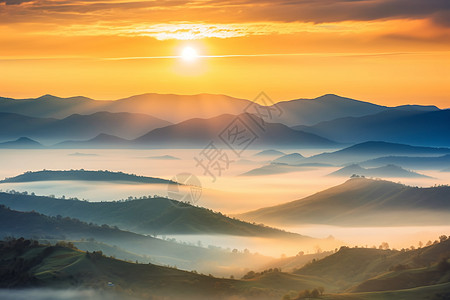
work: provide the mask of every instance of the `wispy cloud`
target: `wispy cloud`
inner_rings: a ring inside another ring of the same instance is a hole
[[[205,0],[184,1],[186,0],[144,1],[56,0],[0,0],[0,13],[3,17],[0,22],[8,22],[19,21],[26,22],[30,20],[42,19],[37,14],[57,19],[63,16],[76,16],[83,18],[95,15],[101,19],[110,19],[118,16],[141,21],[151,19],[155,22],[174,21],[206,22],[217,21],[225,23],[274,21],[285,22],[309,22],[322,23],[348,21],[366,21],[390,19],[428,19],[443,26],[449,26],[450,12],[450,1],[446,0],[306,0],[226,0],[219,1]]]

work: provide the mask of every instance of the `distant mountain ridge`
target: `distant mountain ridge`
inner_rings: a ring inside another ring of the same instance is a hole
[[[361,178],[353,178],[340,185],[328,189],[302,199],[275,206],[264,208],[239,215],[241,219],[272,224],[317,224],[338,225],[381,226],[423,224],[447,224],[450,216],[450,203],[449,199],[450,187],[446,186],[425,188],[411,187],[387,181]],[[403,218],[398,218],[400,213]]]
[[[244,133],[243,139],[249,143],[244,144],[245,148],[257,148],[277,146],[277,147],[330,148],[336,148],[338,144],[332,141],[313,134],[306,133],[295,130],[283,124],[266,122],[254,115],[247,114],[233,115],[224,114],[217,117],[206,119],[195,118],[176,124],[154,129],[143,135],[133,140],[129,140],[121,139],[115,136],[107,135],[103,134],[89,140],[77,141],[72,140],[59,143],[53,147],[58,148],[106,148],[110,147],[127,148],[163,148],[168,147],[191,148],[205,147],[212,142],[217,146],[230,147],[239,147],[232,143],[239,137],[233,135],[233,128],[238,128],[240,133]]]
[[[249,105],[265,109],[261,104],[255,104],[249,100],[214,94],[181,95],[148,93],[115,100],[95,100],[82,96],[63,98],[50,95],[46,95],[36,98],[24,99],[0,98],[0,112],[7,112],[21,114],[28,116],[43,117],[64,118],[74,114],[90,114],[101,111],[139,113],[148,114],[175,123],[194,118],[209,118],[218,116],[222,114],[240,114],[245,112]],[[344,117],[357,117],[374,114],[391,108],[367,102],[352,99],[332,94],[326,94],[313,99],[298,99],[278,102],[274,105],[283,113],[279,116],[274,116],[273,122],[278,122],[289,126],[302,125],[309,125]],[[397,108],[418,111],[426,111],[439,110],[433,106],[408,105]],[[265,105],[273,105],[268,101]],[[252,113],[256,111],[246,111]]]
[[[30,117],[13,113],[0,113],[0,139],[10,139],[19,136],[24,136],[42,141],[47,141],[50,143],[63,140],[76,139],[89,139],[101,134],[108,134],[130,139],[138,137],[156,128],[167,126],[173,124],[169,122],[149,115],[134,113],[121,113],[99,112],[88,115],[73,114],[63,119]]]
[[[316,134],[328,138],[332,138],[342,143],[359,143],[374,140],[380,140],[388,142],[430,146],[450,146],[450,113],[450,109],[440,110],[408,110],[404,109],[392,109],[374,114],[365,116],[355,117],[346,117],[323,122],[317,124],[312,126],[295,126],[292,128]],[[407,109],[413,109],[414,106],[408,106]]]
[[[209,142],[213,141],[223,143],[220,138],[222,133],[229,128],[237,120],[244,123],[249,134],[246,138],[253,138],[254,142],[248,146],[271,146],[276,145],[282,147],[292,146],[305,147],[333,147],[338,145],[335,142],[316,135],[294,130],[287,126],[279,123],[270,123],[250,114],[230,115],[225,114],[214,118],[206,119],[192,119],[176,124],[156,129],[134,140],[135,144],[140,145],[150,144],[161,146],[168,145],[172,146],[195,145],[201,144],[206,146]],[[262,129],[254,122],[255,118],[259,124],[264,124]]]
[[[44,146],[38,142],[26,137],[21,137],[16,140],[4,142],[0,143],[0,149],[39,149],[44,148]]]
[[[328,175],[329,176],[343,176],[348,177],[353,175],[357,175],[369,177],[378,177],[382,178],[386,177],[407,178],[430,178],[429,176],[423,175],[412,171],[406,170],[398,166],[392,164],[373,168],[364,168],[357,164],[353,164],[342,168]]]
[[[440,147],[441,148],[433,147],[413,146],[404,144],[392,143],[380,141],[370,141],[353,145],[343,149],[332,152],[326,152],[303,159],[302,163],[318,162],[319,163],[326,163],[338,165],[343,165],[351,163],[357,163],[363,161],[385,156],[441,156],[446,154],[450,154],[450,148]]]

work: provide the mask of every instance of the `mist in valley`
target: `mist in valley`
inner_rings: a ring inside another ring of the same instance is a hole
[[[201,197],[195,204],[231,216],[248,211],[279,204],[303,198],[330,187],[344,183],[348,178],[326,176],[340,167],[309,167],[297,172],[258,176],[239,176],[250,169],[270,163],[275,157],[256,156],[257,150],[248,150],[242,160],[233,162],[230,166],[215,182],[209,177],[204,175],[201,169],[196,167],[193,158],[201,149],[139,150],[108,150],[90,149],[81,151],[68,150],[2,150],[2,162],[3,166],[0,170],[0,177],[11,177],[27,171],[76,169],[122,171],[126,173],[169,179],[180,173],[187,172],[193,173],[200,179],[202,187]],[[440,235],[450,232],[450,226],[425,226],[365,227],[306,224],[295,226],[265,223],[278,228],[319,239],[313,242],[302,244],[285,239],[282,243],[273,239],[227,235],[211,235],[197,234],[191,235],[169,234],[157,235],[158,238],[174,239],[178,242],[204,247],[219,247],[223,250],[256,253],[275,258],[293,256],[302,251],[309,254],[334,250],[341,245],[364,247],[378,246],[384,242],[397,249],[418,246],[419,241],[424,244],[429,240],[433,241]],[[167,185],[118,182],[58,181],[44,181],[40,182],[6,183],[0,184],[0,189],[4,191],[11,190],[33,192],[37,195],[53,195],[57,198],[62,197],[84,199],[91,202],[112,201],[137,198],[150,195],[168,196]],[[389,180],[413,186],[425,187],[450,183],[450,173],[424,170],[420,172],[433,178],[386,178]],[[300,151],[304,156],[318,154],[321,150],[311,150]],[[165,155],[174,156],[180,160],[167,160],[153,159]],[[152,255],[135,249],[128,249],[143,255]],[[238,268],[233,271],[240,274],[244,269]],[[218,271],[212,268],[205,270],[213,273]],[[155,235],[153,231],[147,235]]]

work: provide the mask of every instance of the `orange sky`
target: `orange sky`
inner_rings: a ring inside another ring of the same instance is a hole
[[[406,103],[435,104],[441,107],[450,107],[450,2],[446,0],[364,0],[356,1],[334,0],[275,0],[194,1],[174,0],[159,1],[43,0],[0,0],[0,96],[17,97],[34,97],[49,93],[61,96],[82,95],[98,99],[114,99],[147,92],[191,94],[200,93],[217,93],[251,99],[262,89],[277,101],[303,97],[313,97],[330,93],[392,106]],[[191,63],[178,58],[184,46],[192,46],[202,56]]]

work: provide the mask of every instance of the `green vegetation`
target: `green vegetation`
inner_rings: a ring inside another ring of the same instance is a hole
[[[196,269],[229,276],[229,271],[225,268],[240,269],[244,265],[252,268],[263,263],[267,263],[271,258],[260,255],[242,252],[235,252],[217,247],[211,248],[200,247],[163,240],[126,231],[111,227],[105,224],[101,226],[86,223],[79,220],[61,216],[50,217],[34,212],[22,212],[14,211],[0,205],[0,236],[20,236],[37,239],[79,240],[84,239],[88,241],[94,240],[118,247],[141,256],[146,255],[159,264],[177,266],[183,269]],[[129,255],[120,257],[126,259]]]
[[[96,202],[78,201],[74,199],[59,199],[29,195],[22,193],[0,193],[0,203],[18,211],[34,211],[51,216],[66,216],[88,222],[99,224],[106,224],[139,233],[156,235],[167,234],[221,234],[245,236],[275,237],[306,241],[313,239],[308,237],[257,224],[253,224],[225,216],[222,213],[161,197],[143,197],[138,199],[130,197],[128,200],[112,202]]]

